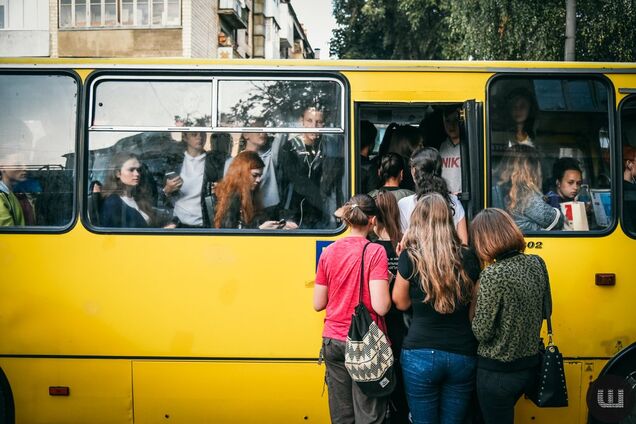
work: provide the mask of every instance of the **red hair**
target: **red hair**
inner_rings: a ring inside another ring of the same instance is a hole
[[[252,178],[251,171],[254,169],[262,169],[266,166],[257,153],[250,151],[243,151],[236,156],[229,167],[224,178],[218,185],[215,190],[218,200],[214,221],[214,226],[221,229],[221,224],[224,217],[228,212],[231,202],[233,196],[238,196],[240,201],[242,217],[246,225],[251,223],[259,207],[256,203],[255,191],[252,190]]]

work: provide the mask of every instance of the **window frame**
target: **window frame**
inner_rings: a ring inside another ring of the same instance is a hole
[[[595,80],[604,85],[607,91],[607,108],[609,141],[610,173],[612,204],[612,215],[610,224],[602,230],[575,231],[557,230],[523,232],[524,238],[583,237],[604,237],[613,233],[618,223],[618,192],[616,158],[617,143],[621,143],[616,134],[616,116],[615,89],[612,81],[605,75],[601,73],[577,72],[570,70],[563,70],[553,69],[548,72],[544,70],[531,71],[525,70],[517,72],[510,71],[495,73],[488,79],[485,89],[485,109],[484,113],[485,125],[485,136],[484,143],[486,151],[484,164],[486,176],[485,183],[485,207],[492,207],[492,131],[490,122],[491,110],[490,92],[493,84],[502,79],[532,80],[537,79],[574,80],[578,79],[587,81]]]
[[[340,71],[315,71],[303,70],[278,72],[274,70],[234,71],[230,70],[180,71],[163,69],[150,71],[126,70],[117,71],[109,70],[94,70],[85,81],[85,104],[84,117],[86,124],[83,129],[83,136],[85,143],[81,159],[80,198],[81,202],[80,215],[85,228],[96,234],[124,234],[137,235],[141,234],[162,235],[239,236],[276,236],[280,237],[335,236],[345,231],[346,227],[343,223],[336,228],[324,229],[275,230],[251,229],[181,228],[168,229],[158,228],[124,228],[98,227],[91,223],[87,212],[88,196],[87,187],[89,170],[88,163],[90,132],[188,132],[239,133],[244,132],[278,134],[319,133],[343,136],[344,156],[344,177],[347,190],[343,195],[347,200],[352,194],[353,183],[351,179],[352,171],[350,113],[349,109],[351,90],[347,79]],[[305,129],[296,127],[282,128],[224,127],[213,126],[217,123],[218,99],[218,82],[224,80],[242,80],[287,81],[291,80],[308,81],[334,81],[341,86],[340,106],[341,110],[340,121],[342,128],[309,128]],[[212,127],[137,127],[91,126],[95,99],[95,88],[98,83],[107,80],[132,80],[147,81],[151,80],[200,81],[213,80],[212,104]]]
[[[133,9],[133,24],[122,24],[122,0],[98,0],[100,7],[100,25],[91,25],[91,10],[93,0],[86,0],[86,25],[78,25],[76,18],[76,0],[70,0],[71,14],[71,24],[67,26],[62,26],[61,18],[62,14],[58,12],[58,29],[63,30],[104,29],[125,29],[170,28],[180,28],[182,25],[182,0],[176,0],[178,5],[177,9],[178,13],[177,23],[173,24],[168,24],[169,19],[167,13],[169,0],[148,0],[148,24],[142,24],[138,23],[137,12],[137,0],[131,0]],[[161,24],[153,24],[153,4],[158,1],[162,1],[166,12],[165,22],[162,15],[162,20]],[[111,4],[115,3],[115,24],[106,24],[106,5],[107,1]],[[59,12],[62,8],[62,0],[57,0],[58,8]]]
[[[78,186],[82,176],[80,172],[81,142],[82,127],[80,117],[83,117],[83,102],[82,102],[84,90],[81,78],[79,74],[73,70],[63,69],[26,70],[22,68],[0,68],[0,77],[6,75],[17,75],[21,76],[30,75],[40,75],[44,77],[53,76],[65,76],[70,77],[74,80],[77,89],[75,99],[76,104],[75,111],[75,140],[74,147],[75,161],[72,169],[74,173],[74,177],[72,187],[73,191],[71,216],[67,224],[63,226],[35,226],[13,227],[0,227],[0,234],[64,234],[72,230],[79,220],[78,207]]]
[[[0,7],[2,8],[3,12],[2,19],[0,19],[0,30],[5,30],[9,29],[8,22],[8,17],[9,13],[8,6],[8,0],[0,0]]]

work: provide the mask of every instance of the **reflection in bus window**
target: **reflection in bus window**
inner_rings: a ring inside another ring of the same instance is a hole
[[[629,98],[623,105],[621,111],[621,124],[623,148],[622,150],[623,178],[623,211],[622,220],[623,228],[632,235],[636,233],[636,98]]]
[[[599,80],[580,78],[573,79],[502,77],[490,84],[489,95],[491,190],[491,205],[507,209],[515,218],[519,226],[526,232],[546,230],[603,230],[612,223],[609,144],[608,134],[609,120],[608,116],[609,104],[607,86]]]
[[[19,75],[1,74],[0,79],[0,172],[0,227],[40,226],[61,227],[69,224],[72,219],[77,88],[75,80],[69,76],[49,75]]]
[[[341,118],[341,104],[342,96],[340,84],[333,81],[313,81],[279,80],[275,81],[243,80],[231,81],[221,80],[219,84],[218,113],[218,125],[222,127],[258,127],[263,123],[268,127],[291,128],[304,126],[299,116],[299,112],[310,106],[317,107],[325,112],[328,119],[319,126],[327,128],[344,128]]]
[[[103,184],[100,194],[89,189],[87,211],[91,224],[101,227],[136,228],[151,227],[155,228],[292,229],[309,230],[337,228],[333,213],[346,196],[344,130],[337,128],[343,124],[340,115],[340,85],[332,81],[303,82],[295,81],[286,88],[305,90],[291,96],[298,96],[309,91],[325,95],[325,102],[319,100],[292,112],[289,104],[266,104],[267,110],[261,108],[262,115],[256,115],[257,106],[242,122],[232,121],[232,125],[246,125],[223,128],[241,130],[234,132],[216,132],[208,114],[200,109],[172,109],[160,120],[154,121],[109,113],[108,128],[93,127],[89,132],[89,167],[88,184]],[[122,187],[121,180],[125,166],[121,163],[113,163],[114,157],[121,152],[134,156],[139,163],[139,187]],[[119,97],[116,90],[108,92],[108,101],[101,101],[100,92],[102,82],[98,84],[93,108],[108,104],[108,111],[119,111],[128,100],[127,94]],[[107,199],[114,194],[135,213],[116,202],[120,213],[129,212],[135,219],[108,220],[104,208]],[[219,95],[228,104],[238,104],[249,100],[240,90]],[[173,92],[161,88],[152,99],[153,104],[172,104]],[[127,84],[149,86],[150,82],[136,81],[117,81],[115,87],[126,94]],[[185,93],[191,90],[198,90],[200,82],[173,82]],[[108,192],[106,181],[120,175],[117,193]],[[330,97],[326,90],[334,86],[338,94]],[[282,81],[266,81],[265,87],[272,87]],[[135,197],[143,192],[142,207]],[[220,86],[236,82],[223,79]],[[194,128],[211,128],[205,132],[197,132]],[[238,85],[253,84],[249,81],[240,80]],[[287,122],[271,118],[286,116]],[[324,133],[330,124],[332,133]],[[253,81],[256,87],[264,81]],[[107,116],[96,112],[94,116]],[[137,201],[136,207],[129,199]]]
[[[147,127],[162,127],[195,126],[206,127],[211,125],[212,89],[212,82],[192,81],[185,82],[169,81],[138,81],[106,80],[96,84],[95,99],[91,126]]]

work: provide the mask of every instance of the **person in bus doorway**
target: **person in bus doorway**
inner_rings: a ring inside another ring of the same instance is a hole
[[[361,192],[366,193],[378,188],[380,184],[378,173],[378,168],[377,157],[373,159],[370,159],[370,155],[373,151],[377,134],[377,129],[374,124],[367,120],[362,120],[360,123],[360,170]]]
[[[459,122],[459,109],[454,107],[443,110],[443,121],[444,127],[447,137],[440,145],[439,151],[442,161],[442,170],[441,174],[447,184],[448,188],[451,193],[456,195],[462,192],[461,144]]]
[[[476,386],[479,403],[486,424],[513,424],[515,404],[523,393],[529,393],[536,383],[539,361],[538,351],[542,322],[544,318],[543,309],[544,301],[548,312],[551,308],[545,264],[539,256],[524,254],[525,242],[520,229],[505,211],[495,208],[488,208],[479,213],[471,222],[471,239],[478,256],[485,267],[481,273],[476,289],[477,294],[472,308],[473,314],[472,329],[478,341]]]
[[[16,153],[10,153],[0,160],[0,226],[6,227],[9,226],[23,226],[26,224],[24,213],[19,200],[13,192],[13,187],[19,183],[27,180],[27,170],[20,158],[20,154]]]
[[[395,153],[399,155],[403,158],[405,166],[402,180],[400,183],[400,187],[411,191],[415,189],[415,183],[408,167],[408,160],[416,149],[424,146],[424,136],[419,128],[408,125],[400,125],[396,123],[391,123],[386,130],[379,149],[379,156],[382,157],[389,153]]]
[[[388,261],[389,280],[390,292],[392,292],[398,269],[398,247],[403,235],[400,229],[400,219],[398,205],[393,192],[381,189],[376,193],[375,201],[378,210],[373,231],[378,238],[374,241],[384,247]],[[400,357],[403,341],[407,331],[406,322],[411,319],[393,305],[385,317],[388,333],[395,362],[396,387],[390,396],[389,413],[391,424],[400,423],[409,424],[409,413],[400,362]]]
[[[383,183],[382,187],[379,189],[373,190],[368,194],[372,197],[376,197],[380,190],[383,190],[391,193],[396,199],[398,201],[403,198],[414,194],[413,191],[400,187],[404,174],[404,160],[398,153],[388,153],[381,157],[378,174]]]
[[[624,198],[623,215],[623,220],[626,230],[632,232],[636,231],[636,148],[629,146],[623,146],[623,164],[624,168],[623,181],[623,194]]]
[[[453,194],[449,193],[445,180],[441,177],[442,165],[441,157],[437,149],[430,147],[422,147],[413,152],[410,160],[411,172],[416,184],[416,194],[402,198],[398,203],[400,213],[401,229],[405,234],[408,230],[412,216],[418,200],[425,195],[432,192],[440,194],[446,201],[451,213],[455,227],[462,244],[466,245],[468,242],[468,233],[465,216],[465,212],[461,203],[457,197]]]
[[[385,332],[387,331],[384,316],[390,310],[391,302],[389,291],[387,257],[383,247],[374,243],[365,248],[368,243],[367,237],[375,222],[378,212],[374,200],[366,194],[358,194],[353,197],[334,213],[343,220],[349,229],[348,236],[339,239],[324,249],[320,257],[316,274],[313,301],[313,306],[316,311],[326,310],[321,354],[325,361],[330,415],[332,423],[358,423],[379,424],[385,422],[387,403],[387,397],[373,398],[367,397],[353,381],[344,365],[345,355],[345,343],[351,322],[351,318],[359,298],[361,258],[364,250],[365,256],[363,273],[370,276],[363,286],[363,302],[372,314],[378,316],[377,324]]]
[[[219,170],[222,165],[223,158],[214,152],[205,152],[204,147],[207,136],[205,132],[183,132],[182,136],[185,149],[181,163],[177,168],[176,172],[172,171],[167,173],[164,186],[162,192],[173,207],[173,215],[177,222],[177,226],[183,228],[203,228],[210,220],[204,204],[204,175],[212,172],[217,174],[216,181],[221,177]]]
[[[561,203],[574,201],[581,190],[582,180],[582,172],[579,163],[576,159],[569,157],[564,157],[557,160],[553,167],[553,180],[555,185],[554,190],[549,191],[546,195],[546,200],[548,204],[555,208],[559,208]]]
[[[239,229],[248,228],[271,229],[294,229],[298,227],[291,221],[284,221],[268,220],[263,210],[258,194],[264,171],[265,165],[258,153],[251,151],[243,151],[236,156],[229,167],[226,175],[218,184],[215,189],[217,200],[214,224],[214,228],[232,228]]]
[[[143,228],[154,226],[154,214],[152,208],[151,195],[144,189],[150,184],[142,184],[142,165],[139,159],[134,153],[121,152],[114,155],[110,163],[110,169],[103,188],[101,194],[104,199],[101,207],[100,222],[101,226],[106,227],[131,228]]]
[[[413,309],[413,318],[403,345],[401,360],[407,396],[413,423],[464,423],[474,390],[477,342],[473,335],[469,318],[469,308],[474,285],[480,274],[479,260],[471,250],[464,248],[453,223],[452,214],[445,197],[438,193],[427,193],[419,199],[412,216],[410,227],[404,238],[402,251],[399,258],[398,271],[392,297],[394,304],[401,310]]]
[[[326,218],[323,213],[325,200],[321,188],[321,182],[325,155],[323,149],[323,140],[320,133],[302,133],[285,141],[280,148],[278,164],[281,176],[283,216],[297,223],[300,228],[320,228],[324,223]],[[324,112],[320,107],[311,106],[304,109],[300,118],[301,128],[324,128]]]
[[[558,230],[563,228],[564,221],[560,209],[550,206],[545,200],[541,191],[542,181],[541,163],[537,150],[527,145],[519,144],[513,146],[507,150],[500,170],[499,181],[493,188],[494,205],[505,207],[521,230],[526,231]]]

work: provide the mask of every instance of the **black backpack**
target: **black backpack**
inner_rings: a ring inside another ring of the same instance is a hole
[[[345,348],[345,366],[351,377],[365,395],[372,397],[378,397],[389,396],[396,386],[396,378],[394,370],[394,356],[388,338],[372,318],[370,312],[363,303],[364,273],[364,254],[370,242],[364,246],[361,263],[359,302],[354,311],[349,330]]]

